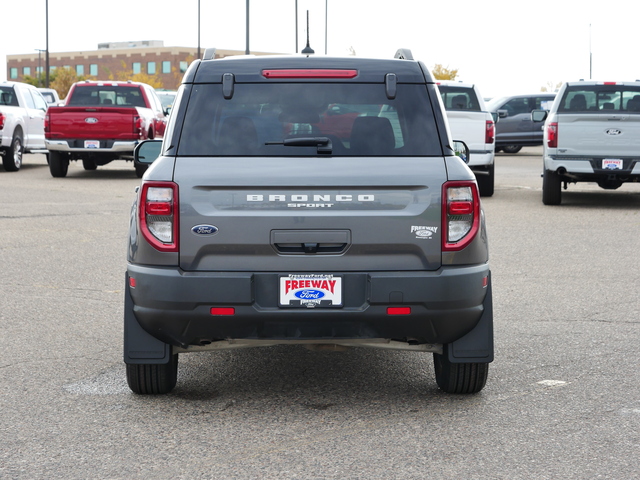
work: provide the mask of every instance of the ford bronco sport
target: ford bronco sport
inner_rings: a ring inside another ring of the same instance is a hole
[[[183,78],[163,141],[149,140],[136,147],[135,162],[151,164],[144,176],[131,215],[125,294],[124,357],[129,387],[138,394],[168,393],[176,386],[178,358],[183,353],[280,344],[334,345],[391,348],[433,353],[437,386],[449,393],[476,393],[484,387],[493,353],[493,327],[491,283],[485,222],[474,173],[455,153],[438,89],[429,71],[406,50],[399,51],[395,60],[296,56],[239,57],[214,60],[211,49],[202,58],[193,62]]]

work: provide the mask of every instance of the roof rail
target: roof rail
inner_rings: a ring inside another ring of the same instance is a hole
[[[216,48],[208,48],[206,49],[205,49],[202,60],[210,60],[215,59],[215,54]]]
[[[414,60],[413,56],[410,49],[403,48],[399,49],[398,49],[394,57],[394,58],[398,59],[409,60]]]

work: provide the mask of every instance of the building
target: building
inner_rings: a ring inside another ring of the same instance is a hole
[[[165,89],[173,90],[177,88],[187,67],[197,57],[197,48],[185,47],[165,47],[162,40],[100,43],[97,50],[69,52],[49,52],[50,71],[60,68],[68,67],[74,69],[78,76],[99,80],[107,80],[118,79],[118,73],[124,71],[134,74],[143,73],[157,76],[162,82]],[[46,62],[44,50],[37,53],[7,55],[7,79],[11,81],[24,81],[25,76],[35,77],[44,70]],[[215,58],[237,55],[243,55],[245,51],[216,49]],[[255,55],[269,55],[264,52],[250,52]]]

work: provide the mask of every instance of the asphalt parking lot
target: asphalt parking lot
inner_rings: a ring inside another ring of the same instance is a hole
[[[490,239],[495,318],[496,355],[485,390],[474,396],[447,395],[436,389],[430,354],[357,349],[340,352],[313,352],[300,347],[281,347],[182,355],[177,387],[172,394],[155,397],[134,396],[127,388],[122,353],[122,308],[128,216],[137,180],[132,165],[118,161],[90,173],[73,163],[66,178],[51,178],[43,155],[26,155],[22,171],[10,174],[0,168],[0,413],[0,479],[130,479],[134,478],[301,479],[630,479],[640,477],[640,317],[638,252],[640,248],[640,185],[626,185],[614,192],[588,184],[570,185],[561,206],[544,206],[541,201],[541,148],[525,148],[516,155],[496,154],[496,195],[483,199]]]

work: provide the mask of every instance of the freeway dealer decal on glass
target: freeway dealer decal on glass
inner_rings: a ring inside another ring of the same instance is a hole
[[[342,306],[342,277],[330,275],[320,274],[294,275],[280,277],[280,287],[279,302],[281,306],[296,306],[312,308],[318,306]]]

